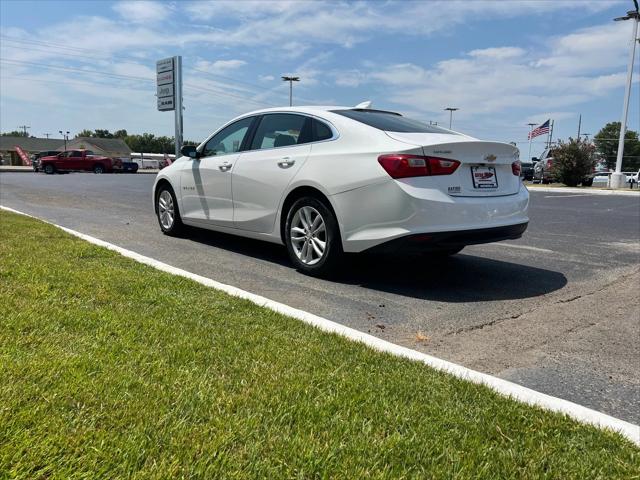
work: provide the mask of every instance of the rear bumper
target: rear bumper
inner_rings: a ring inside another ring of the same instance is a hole
[[[407,190],[403,185],[393,181],[389,181],[356,189],[331,196],[330,199],[338,217],[344,252],[361,252],[397,239],[409,238],[413,236],[430,235],[429,243],[440,244],[456,242],[460,245],[483,243],[519,237],[525,229],[529,221],[528,214],[529,193],[522,183],[516,194],[488,197],[464,197],[448,195],[438,188],[430,188]]]
[[[419,252],[438,251],[450,248],[461,247],[471,245],[489,243],[512,239],[519,239],[527,229],[528,222],[525,223],[507,226],[461,231],[439,232],[427,234],[415,234],[400,238],[378,245],[367,250],[367,252],[384,253],[412,253]]]

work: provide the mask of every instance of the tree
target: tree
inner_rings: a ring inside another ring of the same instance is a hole
[[[576,186],[580,183],[594,171],[596,162],[595,154],[595,146],[590,142],[583,140],[569,138],[569,142],[559,141],[557,146],[553,148],[553,162],[552,173],[553,177],[568,186]]]
[[[90,137],[94,134],[93,133],[91,130],[84,129],[75,135],[75,138],[79,138]]]
[[[28,133],[27,133],[23,131],[12,131],[10,132],[4,132],[0,135],[2,136],[19,137],[29,137]]]
[[[114,132],[113,136],[115,137],[113,138],[119,138],[123,139],[127,137],[128,136],[127,131],[126,129],[122,129]]]
[[[621,122],[609,122],[594,136],[594,141],[597,151],[603,158],[606,163],[608,169],[614,170],[616,163]],[[625,141],[622,166],[622,171],[637,171],[640,167],[640,142],[637,132],[628,129],[625,133]]]

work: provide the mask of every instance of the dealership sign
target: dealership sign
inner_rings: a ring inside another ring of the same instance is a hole
[[[182,56],[176,56],[168,58],[162,59],[156,62],[156,86],[157,108],[160,111],[174,111],[175,133],[175,154],[177,159],[180,155],[180,151],[182,146],[183,133],[182,80]]]
[[[174,57],[167,58],[157,61],[156,65],[157,81],[157,107],[159,111],[170,111],[175,110],[175,65]]]

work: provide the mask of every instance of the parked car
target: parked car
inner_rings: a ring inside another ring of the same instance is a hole
[[[32,166],[34,171],[37,172],[40,170],[40,160],[42,157],[58,155],[57,154],[61,152],[55,151],[42,151],[37,153],[36,153],[31,156]]]
[[[104,156],[95,155],[91,150],[80,150],[71,150],[40,158],[40,169],[46,173],[51,174],[58,172],[77,171],[92,171],[97,174],[116,172],[122,170],[122,162],[118,159],[114,159]]]
[[[540,159],[534,164],[533,183],[547,184],[552,183],[556,181],[553,175],[553,149],[546,149]],[[583,179],[580,183],[584,186],[592,186],[593,184],[595,173],[595,169],[594,172]]]
[[[325,274],[338,265],[343,252],[383,251],[418,252],[452,255],[469,245],[519,238],[527,228],[529,193],[520,180],[521,168],[518,149],[510,144],[485,141],[411,119],[394,112],[348,107],[289,107],[256,111],[233,119],[199,145],[182,147],[183,156],[157,174],[153,189],[154,206],[161,231],[171,236],[182,233],[185,224],[286,245],[291,261],[300,271],[315,275]]]
[[[126,158],[120,158],[119,160],[121,161],[122,167],[120,171],[122,173],[136,173],[138,170],[139,166],[137,162],[131,161]]]
[[[523,180],[528,181],[533,180],[534,170],[534,165],[536,165],[532,162],[522,162],[522,171],[521,176]]]

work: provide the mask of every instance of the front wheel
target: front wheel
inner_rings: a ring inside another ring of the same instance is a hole
[[[94,166],[93,171],[96,174],[103,174],[104,172],[104,166],[99,164]]]
[[[50,175],[55,173],[55,167],[51,164],[46,164],[44,168],[44,171],[45,173]]]
[[[313,197],[305,197],[296,201],[288,211],[285,227],[285,242],[290,258],[297,269],[304,273],[315,276],[325,276],[334,271],[343,253],[337,220],[329,208],[321,201]]]
[[[160,187],[156,197],[156,211],[160,227],[163,233],[170,236],[178,236],[183,232],[184,228],[180,215],[176,199],[172,189],[166,185]]]

